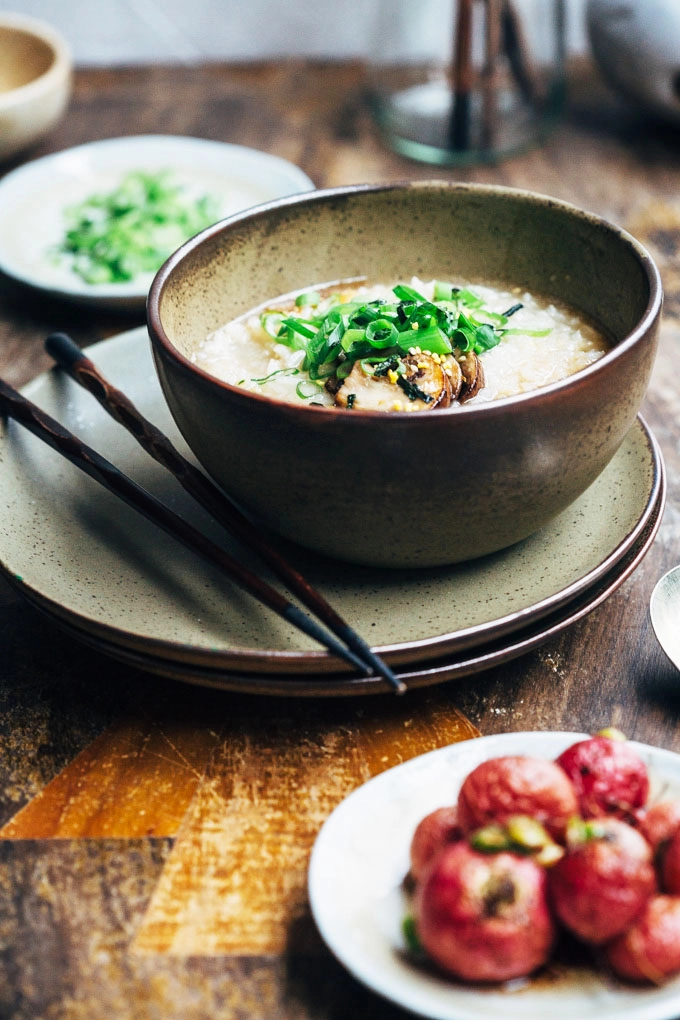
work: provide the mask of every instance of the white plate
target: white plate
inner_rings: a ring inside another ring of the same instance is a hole
[[[556,732],[505,733],[461,742],[421,756],[375,777],[346,798],[326,821],[315,844],[309,868],[309,896],[314,919],[328,947],[353,975],[380,995],[420,1015],[438,1020],[614,1020],[668,1020],[680,1016],[680,977],[658,988],[639,988],[621,984],[591,968],[565,968],[549,977],[502,987],[467,987],[408,962],[400,926],[407,905],[401,887],[409,866],[409,846],[415,826],[424,815],[439,806],[454,802],[463,779],[481,761],[508,753],[552,758],[585,734]],[[680,795],[680,755],[633,742],[633,745],[651,770],[651,799]]]
[[[126,283],[91,285],[49,256],[63,236],[63,209],[96,193],[111,191],[126,172],[139,169],[155,172],[169,168],[180,182],[200,194],[210,192],[220,201],[219,219],[273,199],[314,189],[314,184],[300,168],[274,155],[237,145],[183,136],[148,135],[109,139],[78,146],[29,163],[6,175],[0,182],[0,270],[23,283],[67,299],[116,307],[143,308],[153,273]]]

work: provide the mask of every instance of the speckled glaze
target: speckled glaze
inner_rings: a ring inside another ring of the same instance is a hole
[[[585,491],[612,458],[632,424],[644,394],[654,359],[662,297],[659,273],[645,250],[631,236],[598,218],[554,200],[522,191],[432,181],[380,186],[354,186],[275,202],[212,227],[179,250],[158,273],[148,299],[148,322],[159,379],[174,418],[192,450],[217,481],[264,525],[312,550],[364,565],[418,567],[456,563],[503,549],[536,532]],[[606,329],[615,340],[612,350],[597,363],[567,380],[524,396],[436,412],[386,414],[293,406],[252,394],[216,380],[190,362],[191,351],[208,332],[270,297],[323,282],[356,277],[385,282],[414,275],[518,286],[568,304]]]
[[[313,697],[382,693],[389,689],[381,678],[353,675],[347,665],[240,590],[212,566],[182,546],[14,422],[0,423],[0,570],[24,597],[80,640],[135,667],[192,682],[242,692]],[[638,418],[609,464],[582,496],[532,537],[494,555],[449,567],[399,570],[360,567],[297,550],[290,553],[296,565],[354,627],[398,670],[411,688],[467,676],[527,652],[592,610],[630,575],[650,547],[662,518],[666,477],[657,443]],[[24,391],[35,403],[118,465],[121,470],[256,571],[262,562],[231,539],[89,394],[61,372],[50,371],[34,379]],[[99,343],[87,352],[102,372],[186,453],[156,378],[146,331],[143,327]]]

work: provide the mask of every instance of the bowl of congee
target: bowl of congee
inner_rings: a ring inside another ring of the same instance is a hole
[[[655,356],[662,295],[658,271],[644,248],[624,230],[571,205],[529,192],[488,186],[429,181],[321,190],[259,206],[210,227],[179,249],[158,272],[148,298],[148,323],[159,381],[179,430],[206,471],[264,529],[315,552],[345,561],[382,567],[421,567],[451,564],[493,553],[534,534],[579,497],[608,465],[633,423],[645,392]]]

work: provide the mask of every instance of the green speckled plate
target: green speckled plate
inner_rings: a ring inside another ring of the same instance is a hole
[[[497,640],[435,659],[398,668],[396,672],[409,689],[430,686],[476,674],[526,654],[587,615],[613,593],[638,566],[653,542],[661,520],[664,501],[661,497],[641,536],[612,570],[584,592],[549,615]],[[344,676],[327,673],[311,674],[254,673],[240,674],[233,669],[203,667],[143,653],[94,637],[61,621],[63,627],[79,640],[131,666],[177,680],[237,692],[265,695],[304,697],[308,698],[350,696],[384,693],[390,689],[380,677]]]
[[[348,668],[222,577],[217,571],[176,543],[12,421],[0,431],[0,565],[9,579],[33,604],[94,645],[173,674],[215,682],[220,672],[252,677],[254,689],[262,676],[344,674]],[[459,566],[418,571],[393,571],[354,567],[291,550],[300,569],[393,666],[403,669],[493,645],[554,615],[616,572],[617,565],[632,557],[659,518],[664,498],[664,471],[658,447],[643,423],[638,419],[611,464],[585,494],[547,528],[507,551]],[[165,472],[86,393],[59,371],[36,378],[24,391],[35,402],[196,525],[260,570],[256,558],[242,553]],[[145,329],[134,330],[97,345],[88,352],[99,368],[184,450],[157,383]]]

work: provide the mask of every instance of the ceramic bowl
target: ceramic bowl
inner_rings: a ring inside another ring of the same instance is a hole
[[[0,12],[0,161],[5,161],[24,150],[48,132],[62,116],[71,93],[72,60],[68,44],[52,26],[36,19],[19,14]]]
[[[595,216],[549,198],[517,190],[431,181],[348,187],[277,201],[214,225],[177,251],[157,274],[148,297],[148,323],[160,384],[179,428],[205,469],[265,527],[318,553],[366,565],[419,567],[448,564],[482,556],[509,546],[537,531],[583,493],[608,463],[632,425],[645,392],[654,359],[662,297],[658,272],[648,254],[631,236]],[[513,285],[564,302],[602,326],[613,340],[612,349],[593,365],[566,380],[520,396],[436,411],[387,413],[292,405],[243,391],[213,378],[190,361],[193,349],[210,331],[272,297],[323,282],[360,277],[386,282],[415,276]]]

